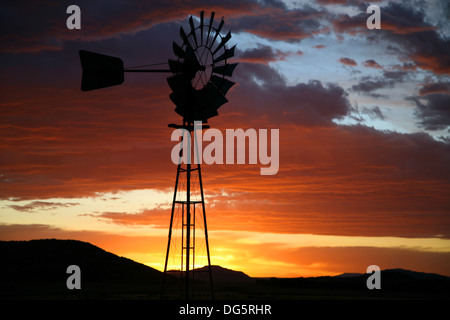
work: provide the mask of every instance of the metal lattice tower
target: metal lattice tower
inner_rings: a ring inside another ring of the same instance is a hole
[[[183,164],[181,161],[181,152],[177,171],[171,213],[163,282],[162,297],[165,293],[165,287],[166,275],[171,273],[168,269],[171,254],[174,256],[172,260],[178,260],[180,269],[174,271],[180,278],[180,291],[182,296],[186,299],[194,297],[196,277],[196,273],[203,272],[207,272],[208,276],[211,298],[214,298],[213,283],[207,226],[205,202],[200,164]],[[198,261],[197,252],[202,249],[206,252],[207,267],[202,270],[198,270],[198,267],[203,265],[203,260]],[[192,131],[186,131],[185,139],[196,138],[195,132],[191,135]],[[177,237],[173,237],[173,231],[182,232]],[[202,228],[203,234],[198,234],[199,223]],[[203,241],[199,243],[198,238],[203,238]]]

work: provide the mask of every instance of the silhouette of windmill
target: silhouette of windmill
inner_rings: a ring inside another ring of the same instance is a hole
[[[199,24],[195,27],[194,18],[190,15],[189,22],[190,30],[187,34],[181,25],[180,29],[181,45],[173,41],[173,52],[178,60],[168,59],[169,69],[146,69],[124,68],[123,61],[119,58],[81,50],[79,53],[83,71],[81,90],[86,91],[122,84],[125,72],[173,73],[166,79],[172,91],[169,97],[176,106],[175,110],[182,118],[182,124],[169,124],[169,128],[184,128],[189,135],[182,139],[196,139],[196,134],[194,130],[194,121],[202,121],[202,129],[210,127],[206,124],[209,119],[218,115],[218,109],[229,100],[224,97],[228,91],[235,83],[226,78],[231,77],[237,63],[231,64],[227,61],[234,56],[235,46],[227,48],[227,43],[231,37],[231,31],[223,37],[221,33],[224,23],[223,17],[218,25],[214,26],[215,13],[213,11],[207,23],[204,18],[204,10],[199,16]],[[182,163],[182,149],[179,156],[171,214],[164,271],[162,294],[164,294],[166,277],[170,252],[173,245],[172,232],[176,226],[175,219],[180,215],[175,213],[181,211],[181,229],[180,278],[182,282],[182,292],[187,300],[192,295],[196,262],[196,225],[199,221],[203,222],[211,294],[213,298],[213,288],[211,264],[206,217],[205,203],[200,164]],[[199,206],[201,206],[199,219],[198,216]],[[198,146],[196,142],[188,145]]]

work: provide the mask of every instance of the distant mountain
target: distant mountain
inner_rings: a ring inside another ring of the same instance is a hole
[[[433,279],[442,280],[449,279],[449,277],[433,273],[426,273],[397,268],[398,269],[391,269],[381,270],[381,275],[389,279],[402,280],[400,279],[407,280],[420,280]],[[367,274],[361,273],[343,273],[334,277],[341,278],[349,278],[356,277],[367,276]]]
[[[219,266],[215,265],[212,265],[211,268],[213,279],[213,283],[249,283],[254,282],[257,280],[253,278],[240,271],[236,271]],[[205,281],[209,281],[208,265],[194,270],[195,275],[195,279]],[[174,276],[180,276],[180,271],[170,270],[168,273]]]
[[[343,273],[339,275],[334,276],[336,277],[339,278],[343,278],[358,277],[363,275],[360,273]]]
[[[427,273],[414,271],[403,269],[388,269],[380,271],[382,276],[396,279],[400,279],[401,278],[407,280],[412,280],[410,279],[417,280],[449,280],[450,278],[449,277],[433,273]]]
[[[418,272],[402,269],[390,269],[381,271],[381,290],[370,290],[367,288],[366,281],[371,274],[346,273],[332,277],[328,276],[299,278],[273,278],[265,280],[265,286],[273,289],[278,288],[283,288],[291,290],[295,289],[297,293],[302,292],[306,294],[319,291],[322,296],[326,291],[330,294],[337,295],[346,296],[350,295],[362,298],[371,298],[396,299],[400,298],[407,299],[411,298],[416,299],[446,299],[450,298],[450,277],[444,276],[438,274]]]

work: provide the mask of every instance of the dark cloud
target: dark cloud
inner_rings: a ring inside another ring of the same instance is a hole
[[[424,15],[418,6],[408,6],[406,2],[394,2],[390,1],[386,6],[380,6],[381,14],[381,30],[386,30],[398,34],[409,34],[417,32],[434,30],[434,27],[425,22]],[[369,16],[366,12],[367,6],[363,3],[358,3],[358,7],[362,10],[358,14],[351,16],[344,14],[339,15],[333,20],[333,24],[336,29],[341,32],[348,32],[353,34],[367,31],[366,21]]]
[[[389,79],[379,78],[363,77],[358,84],[352,86],[351,89],[353,91],[368,94],[374,97],[382,97],[382,95],[372,92],[381,89],[394,87],[395,81]]]
[[[324,126],[334,125],[331,120],[341,118],[349,113],[351,109],[345,90],[336,84],[325,84],[316,80],[312,80],[307,83],[300,83],[292,86],[288,86],[284,78],[274,69],[268,66],[257,64],[241,63],[236,74],[236,79],[239,85],[233,93],[240,102],[240,106],[245,106],[248,115],[253,115],[254,111],[258,109],[258,117],[265,116],[271,119],[272,122],[281,123],[289,122],[304,126]]]
[[[346,4],[348,0],[317,0],[317,3],[326,5],[335,4]]]
[[[369,115],[372,119],[376,119],[385,120],[386,118],[386,116],[384,115],[379,107],[380,106],[375,106],[371,108],[365,107],[362,108],[362,113]]]
[[[301,50],[294,53],[286,53],[279,50],[274,49],[270,46],[258,44],[256,48],[250,49],[239,53],[236,57],[239,61],[243,62],[258,63],[267,64],[270,62],[284,60],[288,57],[293,54],[298,55],[302,54]]]
[[[393,69],[403,71],[413,71],[417,70],[417,66],[414,63],[406,62],[401,65],[395,65],[393,68]]]
[[[408,6],[406,2],[389,2],[387,6],[381,7],[382,16],[381,29],[371,33],[372,39],[381,40],[388,40],[401,48],[397,53],[412,61],[418,66],[424,69],[433,71],[440,74],[450,74],[450,40],[441,37],[434,26],[427,22],[422,7]],[[337,32],[346,32],[352,34],[368,32],[366,25],[367,15],[364,10],[359,14],[352,16],[346,14],[338,16],[333,22],[333,26]]]
[[[273,40],[279,40],[291,42],[297,42],[323,31],[325,27],[320,22],[318,18],[324,16],[324,11],[307,6],[293,10],[281,9],[272,9],[270,12],[266,10],[256,10],[253,14],[241,15],[240,17],[228,19],[229,25],[234,32],[247,32],[262,37]]]
[[[409,71],[389,71],[385,70],[383,73],[383,78],[391,80],[395,82],[396,83],[404,82],[406,78],[410,73]]]
[[[141,31],[147,30],[160,23],[183,20],[190,15],[198,15],[200,11],[207,8],[211,11],[216,11],[216,15],[226,15],[230,17],[234,15],[255,10],[266,5],[252,0],[246,1],[232,0],[213,5],[207,0],[191,3],[187,2],[181,3],[176,0],[147,2],[131,0],[125,3],[120,1],[110,1],[107,5],[102,1],[97,0],[91,1],[81,0],[76,3],[81,8],[81,30],[68,30],[66,26],[66,20],[69,16],[66,12],[67,7],[73,3],[69,1],[41,1],[37,3],[26,1],[16,1],[2,2],[1,11],[2,32],[0,38],[2,44],[1,51],[13,53],[36,53],[42,51],[62,50],[65,42],[78,40],[87,41],[96,41],[113,38],[117,38],[127,34],[135,34]],[[269,1],[274,5],[280,4],[276,1]],[[209,12],[204,12],[208,18]]]
[[[67,7],[72,3],[68,1],[62,1],[57,3],[50,1],[43,1],[36,3],[21,1],[2,2],[0,13],[2,32],[0,36],[1,45],[0,52],[19,53],[37,53],[43,51],[61,51],[68,41],[98,41],[108,39],[116,39],[126,35],[133,35],[151,28],[159,24],[176,21],[178,25],[181,20],[185,20],[189,15],[199,15],[200,10],[205,10],[205,19],[209,18],[212,11],[216,13],[216,26],[222,16],[226,16],[226,28],[231,29],[235,32],[248,32],[274,40],[299,41],[321,31],[322,27],[317,18],[324,13],[307,5],[299,9],[289,10],[283,2],[275,0],[260,1],[254,0],[234,0],[212,4],[209,0],[202,0],[194,2],[181,2],[173,0],[153,2],[131,1],[125,3],[118,1],[111,1],[106,5],[101,1],[97,0],[91,1],[81,0],[76,3],[81,8],[81,30],[68,30],[66,26],[66,20],[69,16],[66,12]]]
[[[441,130],[445,129],[450,128],[450,95],[441,93],[432,93],[422,97],[415,97],[409,98],[417,105],[417,109],[415,115],[419,120],[419,125],[427,130]]]
[[[419,91],[419,94],[422,96],[429,94],[438,93],[443,93],[450,94],[450,82],[441,82],[437,83],[428,83],[424,85],[423,86]]]
[[[170,208],[164,209],[158,207],[151,209],[145,209],[140,211],[136,213],[124,212],[103,212],[99,214],[84,214],[81,216],[90,216],[100,220],[106,221],[121,225],[126,225],[130,226],[135,225],[150,225],[160,227],[166,227],[167,221],[167,217],[170,216]]]
[[[54,202],[38,201],[34,201],[30,203],[25,205],[11,205],[7,206],[17,211],[24,212],[31,212],[37,210],[52,210],[60,208],[72,207],[73,206],[79,205],[79,203],[64,203]]]
[[[236,70],[235,76],[238,84],[243,87],[248,86],[253,86],[258,83],[266,85],[278,85],[285,86],[286,79],[272,67],[263,64],[247,63],[241,63]],[[239,91],[245,92],[244,88]]]

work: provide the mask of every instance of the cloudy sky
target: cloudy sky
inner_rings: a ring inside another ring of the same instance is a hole
[[[381,7],[381,30],[366,28],[368,2],[353,0],[280,1],[276,0],[186,1],[62,1],[3,1],[0,7],[0,240],[24,240],[42,238],[79,239],[161,270],[164,262],[176,167],[169,158],[175,143],[170,140],[172,131],[166,124],[180,121],[171,101],[165,74],[127,74],[123,85],[90,92],[80,91],[81,73],[78,51],[83,49],[123,58],[126,67],[164,62],[173,57],[172,41],[180,42],[179,25],[189,29],[188,16],[198,17],[202,9],[208,18],[213,10],[216,14],[216,26],[223,15],[226,19],[222,33],[233,31],[229,46],[237,45],[234,62],[240,62],[231,79],[237,83],[227,95],[228,101],[208,123],[223,132],[233,128],[279,129],[280,172],[272,176],[260,176],[260,165],[204,165],[202,170],[206,199],[212,263],[258,276],[306,276],[331,275],[347,272],[365,272],[368,265],[377,264],[381,269],[402,268],[450,275],[450,7],[448,1],[371,1]],[[81,30],[66,29],[66,7],[76,3],[81,9]]]

